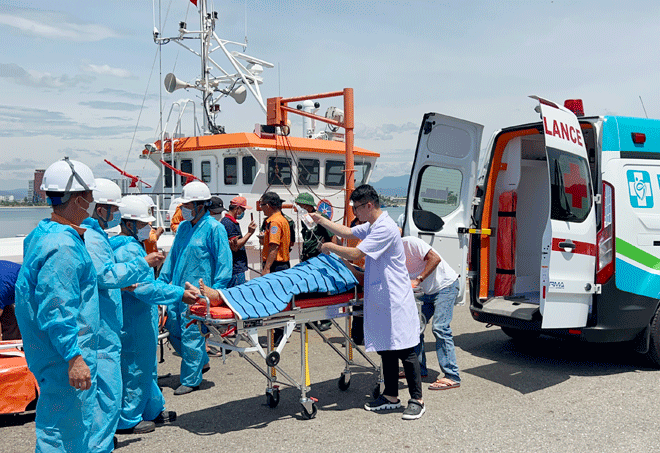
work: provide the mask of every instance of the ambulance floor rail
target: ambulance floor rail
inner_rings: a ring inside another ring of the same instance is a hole
[[[235,351],[267,379],[266,404],[273,409],[278,405],[280,396],[279,383],[297,388],[300,392],[301,415],[305,419],[313,419],[317,413],[316,398],[309,396],[311,382],[309,372],[308,351],[309,343],[308,334],[311,327],[331,349],[341,357],[345,365],[338,382],[339,390],[346,391],[350,386],[351,375],[354,369],[374,370],[378,377],[378,382],[372,393],[376,397],[384,390],[381,369],[351,338],[350,331],[352,316],[361,314],[362,303],[355,288],[353,291],[336,295],[311,298],[299,298],[293,297],[287,309],[276,314],[260,318],[240,319],[227,307],[211,307],[209,299],[204,296],[205,303],[192,306],[186,315],[200,326],[205,325],[211,333],[206,343],[221,350],[224,363],[227,351]],[[280,360],[286,345],[296,328],[300,329],[300,380],[296,379],[279,366]],[[343,339],[345,344],[340,349],[327,338],[314,323],[314,321],[330,320]],[[370,365],[357,364],[353,358],[353,351],[357,351]],[[277,345],[274,344],[274,331],[277,327],[283,329],[283,335]],[[259,333],[266,330],[267,348],[262,347],[259,342]],[[263,365],[247,354],[256,352],[264,361]],[[344,329],[336,321],[342,318],[346,321]],[[220,290],[221,298],[225,298]]]

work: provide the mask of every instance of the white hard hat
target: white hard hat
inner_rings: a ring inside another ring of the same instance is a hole
[[[66,157],[50,165],[44,173],[40,190],[48,192],[59,192],[63,193],[88,191],[92,190],[96,187],[93,172],[88,166],[78,161],[70,160]]]
[[[137,195],[127,195],[121,199],[122,207],[120,207],[121,217],[122,219],[142,221],[146,223],[155,221],[156,219],[151,215],[149,206]]]
[[[146,194],[139,194],[141,195],[137,195],[140,199],[144,201],[149,207],[156,207],[156,205],[151,196],[150,196]]]
[[[94,201],[98,204],[114,205],[118,207],[122,207],[121,200],[122,196],[120,187],[112,181],[104,178],[95,178],[96,187],[93,192]]]
[[[185,203],[193,201],[205,201],[210,200],[212,196],[208,187],[206,184],[200,181],[192,181],[183,187],[182,193],[180,199],[181,199],[181,203]]]

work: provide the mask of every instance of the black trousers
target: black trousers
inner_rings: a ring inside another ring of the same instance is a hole
[[[402,362],[411,398],[418,400],[422,399],[421,373],[418,359],[413,347],[401,350],[397,350],[377,351],[382,359],[383,375],[385,387],[383,395],[394,397],[398,397],[398,391],[399,359]]]

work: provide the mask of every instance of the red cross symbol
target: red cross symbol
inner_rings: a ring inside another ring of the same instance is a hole
[[[579,166],[573,163],[570,163],[570,173],[563,173],[564,179],[564,192],[571,195],[572,207],[582,209],[583,205],[582,199],[587,197],[587,193],[586,180],[581,176]]]

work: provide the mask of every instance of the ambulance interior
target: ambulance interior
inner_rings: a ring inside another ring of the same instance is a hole
[[[494,297],[498,264],[497,255],[513,245],[515,249],[514,261],[515,269],[515,281],[509,297],[522,299],[525,303],[540,304],[540,286],[541,254],[543,246],[543,235],[549,219],[550,207],[550,185],[544,139],[543,134],[537,133],[530,135],[521,134],[509,140],[502,153],[500,170],[498,174],[493,197],[493,208],[491,212],[490,226],[495,229],[490,244],[488,297]],[[514,227],[501,241],[498,237],[498,213],[504,209],[500,204],[501,194],[515,190],[517,200]],[[593,180],[596,173],[594,130],[590,124],[582,124],[584,136],[587,147]]]

